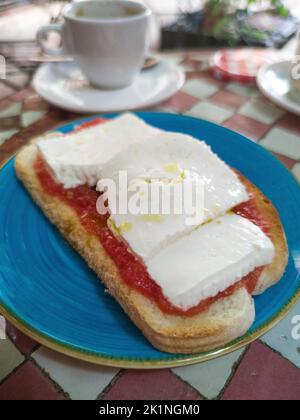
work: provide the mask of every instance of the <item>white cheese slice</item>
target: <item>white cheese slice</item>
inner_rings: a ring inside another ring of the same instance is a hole
[[[100,178],[102,166],[120,152],[132,144],[143,141],[152,136],[160,132],[160,130],[145,123],[143,120],[132,114],[125,114],[108,122],[101,124],[67,135],[48,138],[41,140],[38,144],[39,151],[44,159],[52,170],[58,181],[63,184],[66,188],[70,188],[85,184],[91,186],[95,186]]]
[[[121,191],[124,186],[119,181],[119,171],[127,171],[128,184],[145,182],[150,183],[158,180],[165,183],[187,182],[193,179],[202,184],[204,201],[202,219],[198,221],[199,225],[227,212],[237,205],[249,199],[246,189],[237,176],[224,162],[217,157],[206,144],[183,134],[173,133],[160,133],[143,144],[136,144],[129,147],[105,165],[102,170],[102,178],[113,179]],[[128,210],[126,214],[121,214],[117,212],[111,213],[111,221],[134,252],[145,260],[154,256],[162,247],[192,231],[195,227],[186,224],[187,214],[176,215],[150,214],[149,217],[131,214]]]
[[[274,247],[270,239],[265,235],[261,229],[248,220],[234,214],[228,214],[200,227],[189,235],[168,246],[146,264],[149,273],[157,284],[161,287],[166,298],[175,306],[186,310],[198,304],[207,298],[214,297],[236,283],[256,268],[269,264],[274,260]]]
[[[175,241],[182,236],[193,231],[198,225],[204,222],[203,213],[200,211],[198,216],[183,211],[181,214],[174,214],[174,212],[167,214],[160,213],[154,214],[149,213],[136,215],[131,213],[121,214],[111,213],[109,223],[112,230],[123,238],[130,246],[133,251],[143,259],[147,260],[152,257],[164,247],[168,245],[171,241]],[[174,192],[173,187],[177,184],[169,184],[157,182],[160,186],[160,191],[164,191],[168,187],[170,187],[170,197],[174,196]],[[191,181],[185,178],[182,182],[182,188]],[[149,203],[149,209],[152,203],[146,198],[146,204]],[[144,200],[140,196],[141,204]],[[157,199],[158,206],[160,204]]]

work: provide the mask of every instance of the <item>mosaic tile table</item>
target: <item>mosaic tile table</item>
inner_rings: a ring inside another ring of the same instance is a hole
[[[191,400],[214,399],[291,399],[300,400],[300,340],[292,340],[292,318],[300,313],[300,301],[293,311],[274,329],[260,340],[249,347],[220,359],[195,366],[155,371],[126,371],[96,366],[74,360],[51,351],[34,342],[8,324],[6,340],[0,340],[0,400],[13,399],[101,399],[109,400],[120,399],[128,400],[137,399],[178,399]],[[187,81],[181,92],[155,109],[159,111],[184,113],[216,122],[246,135],[272,152],[292,171],[300,182],[300,118],[284,112],[263,98],[255,88],[244,87],[234,83],[224,84],[211,79],[204,67],[207,53],[194,52],[180,55],[169,55],[170,59],[182,65],[187,73]],[[49,107],[29,86],[30,81],[27,73],[17,72],[13,77],[0,84],[0,164],[4,161],[30,138],[77,116]]]

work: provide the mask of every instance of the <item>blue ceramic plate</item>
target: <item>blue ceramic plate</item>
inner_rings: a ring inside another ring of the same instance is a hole
[[[222,159],[239,170],[263,191],[278,209],[288,238],[290,257],[288,268],[280,283],[255,300],[256,308],[256,321],[247,335],[221,349],[209,353],[194,355],[172,355],[155,350],[132,323],[119,306],[105,291],[101,283],[87,265],[67,244],[55,228],[47,220],[15,177],[13,160],[9,161],[0,171],[0,245],[1,249],[0,272],[0,309],[10,321],[26,333],[45,345],[72,356],[102,364],[125,367],[150,367],[177,366],[207,360],[237,349],[259,337],[282,319],[299,297],[300,283],[300,190],[297,183],[283,165],[258,145],[237,134],[219,126],[201,120],[176,115],[156,113],[141,113],[141,117],[147,122],[162,129],[181,132],[205,140]],[[58,129],[64,133],[70,132],[79,121]]]

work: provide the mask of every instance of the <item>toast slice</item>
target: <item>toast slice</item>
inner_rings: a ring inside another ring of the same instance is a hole
[[[107,255],[98,239],[86,231],[82,225],[76,213],[62,201],[45,193],[37,178],[33,167],[37,154],[36,139],[22,150],[17,156],[15,165],[18,178],[22,181],[34,200],[38,204],[49,219],[59,230],[72,247],[76,249],[103,282],[112,296],[117,300],[126,313],[152,344],[158,349],[166,352],[192,354],[215,349],[241,336],[248,331],[254,320],[255,316],[254,301],[245,288],[236,291],[232,296],[221,299],[216,302],[205,312],[189,317],[169,315],[162,312],[157,305],[133,289],[127,286],[120,276],[114,263]],[[270,225],[270,232],[275,248],[275,258],[273,263],[265,268],[260,277],[255,293],[260,294],[267,288],[279,281],[286,267],[288,254],[285,236],[279,217],[276,210],[259,189],[244,178],[242,178],[249,192],[255,196],[261,213]]]

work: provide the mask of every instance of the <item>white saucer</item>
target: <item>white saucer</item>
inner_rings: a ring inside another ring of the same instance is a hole
[[[295,90],[290,74],[291,62],[289,61],[282,61],[275,63],[266,65],[260,69],[257,79],[258,86],[264,95],[269,99],[279,106],[297,115],[300,115],[300,91]]]
[[[56,106],[73,112],[86,113],[92,113],[113,112],[138,109],[153,106],[164,101],[176,93],[183,86],[185,79],[185,74],[182,69],[168,61],[161,61],[157,66],[151,69],[142,71],[136,78],[135,82],[129,87],[119,90],[99,90],[90,86],[77,66],[72,62],[44,64],[37,71],[33,80],[33,85],[38,94],[47,101]]]

